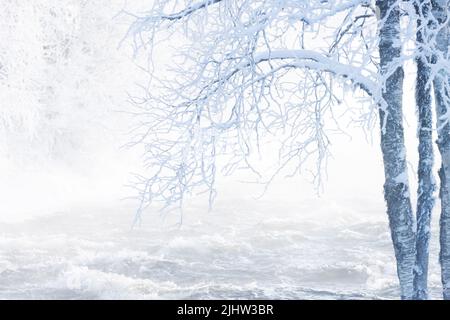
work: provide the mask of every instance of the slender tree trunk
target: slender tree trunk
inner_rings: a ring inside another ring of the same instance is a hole
[[[428,31],[428,18],[430,11],[430,2],[426,0],[418,0],[415,4],[417,14],[418,14],[416,43],[418,48],[419,55],[416,59],[417,68],[416,89],[416,100],[418,115],[419,160],[418,167],[418,195],[417,206],[416,261],[414,271],[414,299],[423,300],[428,299],[428,290],[427,285],[429,253],[430,232],[431,214],[434,204],[434,199],[435,183],[433,175],[433,161],[434,163],[432,133],[433,128],[432,119],[431,90],[430,76],[431,70],[429,65],[430,59],[424,51],[423,46],[427,41]]]
[[[382,94],[387,108],[380,108],[381,142],[385,175],[384,193],[387,206],[387,210],[395,254],[397,261],[397,272],[399,279],[402,299],[413,299],[413,270],[415,262],[415,239],[414,222],[410,198],[406,161],[406,153],[404,143],[402,103],[404,71],[401,65],[395,60],[401,56],[400,27],[400,14],[397,0],[376,0],[382,22],[379,33],[380,71],[382,79],[386,80],[385,87]]]
[[[450,182],[450,126],[448,122],[449,118],[447,113],[449,109],[449,100],[450,96],[449,91],[450,78],[448,73],[442,69],[433,80],[436,109],[438,138],[437,143],[441,158],[441,167],[439,171],[440,185],[440,190],[439,195],[441,202],[440,229],[440,250],[441,278],[443,286],[443,298],[450,301],[450,192],[449,188]],[[436,37],[437,55],[433,58],[435,64],[439,56],[448,59],[449,31],[449,26],[447,21],[448,7],[448,0],[432,0],[432,12],[434,17],[438,23],[438,32]]]
[[[448,109],[445,100],[445,95],[444,79],[448,82],[448,77],[444,75],[440,75],[434,79],[434,84],[436,107],[436,112],[438,120],[438,137],[437,144],[442,160],[441,167],[439,171],[440,185],[440,190],[439,195],[441,202],[440,229],[440,254],[439,258],[441,266],[441,276],[443,287],[443,296],[445,300],[450,300],[450,191],[448,187],[450,182],[450,125],[444,122],[442,117],[445,116]]]

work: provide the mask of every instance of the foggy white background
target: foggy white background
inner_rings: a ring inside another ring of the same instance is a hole
[[[163,216],[151,210],[145,213],[142,225],[131,230],[137,202],[126,198],[135,195],[128,185],[132,172],[141,172],[140,149],[122,147],[131,140],[129,132],[134,122],[129,113],[128,93],[136,92],[136,85],[145,82],[146,76],[138,66],[142,58],[133,59],[130,43],[119,45],[126,33],[130,18],[119,11],[137,12],[145,10],[148,0],[121,1],[87,0],[46,1],[3,0],[0,7],[0,298],[108,298],[119,299],[138,298],[394,298],[398,296],[393,253],[382,192],[383,171],[377,126],[370,135],[354,125],[347,128],[348,136],[333,136],[327,177],[319,194],[305,177],[277,178],[263,197],[259,198],[263,187],[239,182],[243,176],[220,177],[217,184],[218,194],[214,209],[209,213],[206,199],[199,197],[190,200],[183,215],[183,225],[177,226],[178,216]],[[413,80],[414,66],[410,63],[405,88],[406,131],[412,196],[415,200],[414,170],[417,162],[416,124]],[[437,297],[439,290],[436,213],[433,220],[430,267],[431,295]],[[171,49],[162,47],[157,53],[163,57]]]

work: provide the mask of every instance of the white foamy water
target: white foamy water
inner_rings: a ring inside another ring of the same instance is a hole
[[[353,210],[346,210],[335,203],[318,199],[304,200],[294,209],[292,205],[265,200],[253,201],[241,197],[218,202],[210,214],[202,207],[192,205],[184,214],[183,224],[178,226],[155,215],[147,215],[140,226],[131,229],[133,206],[124,203],[109,207],[81,207],[25,221],[0,224],[0,299],[249,299],[396,299],[399,295],[395,273],[393,253],[385,215],[369,203],[353,204]],[[430,286],[433,298],[439,298],[440,291],[436,239],[432,243]]]

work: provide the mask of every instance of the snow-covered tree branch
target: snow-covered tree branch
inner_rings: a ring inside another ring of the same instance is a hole
[[[174,38],[181,37],[183,43],[172,58],[164,79],[152,74],[153,89],[146,87],[146,98],[134,100],[144,115],[143,128],[152,128],[136,139],[148,146],[148,166],[158,172],[149,179],[142,177],[142,194],[147,204],[160,198],[164,203],[180,204],[184,196],[193,189],[203,187],[209,190],[212,200],[214,193],[214,177],[216,173],[216,159],[220,156],[228,160],[222,168],[225,173],[230,173],[243,164],[256,173],[256,169],[249,159],[251,153],[258,149],[259,140],[266,135],[284,135],[279,151],[281,168],[292,162],[303,163],[308,157],[317,157],[318,164],[324,160],[329,142],[323,123],[327,113],[332,114],[332,106],[340,104],[343,100],[335,91],[346,89],[359,90],[361,95],[381,102],[374,57],[370,54],[352,55],[350,49],[356,46],[367,52],[377,44],[373,37],[376,30],[373,10],[367,1],[207,1],[195,3],[156,2],[152,11],[136,19],[129,32],[134,38],[137,50],[144,44],[159,42],[157,32],[168,33]],[[344,20],[336,25],[334,21],[338,14]],[[179,24],[185,31],[178,34],[175,24]],[[374,27],[367,32],[361,28],[367,24]],[[366,115],[371,114],[375,108],[368,106]],[[318,178],[323,167],[320,163],[316,173]],[[331,31],[327,30],[327,23],[334,27]],[[166,13],[171,6],[174,13]],[[161,181],[162,173],[168,174]]]

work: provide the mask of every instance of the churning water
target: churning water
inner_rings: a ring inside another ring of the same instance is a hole
[[[318,200],[305,201],[295,207],[262,200],[250,202],[242,199],[229,199],[216,204],[212,212],[205,212],[204,208],[192,205],[184,214],[183,224],[179,227],[155,214],[145,216],[141,225],[131,229],[133,207],[125,204],[106,207],[77,208],[20,222],[0,223],[0,299],[10,299],[224,299],[395,299],[399,296],[395,273],[393,253],[386,218],[382,208],[372,209],[370,203],[353,206],[361,209],[346,210],[332,202],[323,202],[317,210]],[[431,272],[430,277],[432,296],[439,299],[439,272],[436,255],[437,247],[435,236],[432,243]]]

